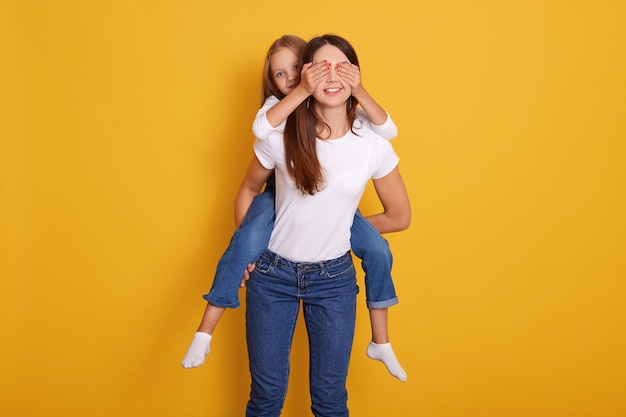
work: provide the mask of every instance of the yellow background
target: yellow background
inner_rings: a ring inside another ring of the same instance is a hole
[[[389,376],[383,366],[364,357],[369,331],[363,289],[359,297],[359,315],[349,378],[349,405],[354,416],[493,417],[626,416],[625,256],[626,240],[626,7],[623,1],[408,1],[314,2],[206,1],[1,1],[0,5],[0,211],[0,416],[157,416],[242,416],[249,385],[242,309],[228,311],[217,329],[206,365],[189,371],[179,365],[198,323],[216,263],[233,230],[232,201],[252,150],[251,122],[258,107],[262,61],[269,43],[286,32],[307,38],[329,32],[347,37],[360,54],[363,83],[393,117],[401,133],[394,142],[415,214],[410,230],[388,236],[395,256],[394,276],[401,303],[391,310],[391,341],[410,378],[403,384]],[[306,339],[300,324],[294,344],[293,369],[284,417],[309,416]],[[371,187],[360,206],[366,214],[379,209]]]

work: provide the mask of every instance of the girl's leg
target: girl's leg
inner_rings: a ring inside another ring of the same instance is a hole
[[[274,222],[274,190],[272,184],[268,183],[264,192],[255,197],[239,229],[235,231],[229,245],[218,263],[215,276],[211,290],[204,297],[208,302],[200,324],[192,342],[182,362],[182,366],[186,368],[198,367],[204,363],[205,356],[210,353],[210,344],[213,334],[218,322],[226,308],[235,308],[239,306],[238,293],[239,283],[248,264],[254,262],[260,253],[267,247]]]
[[[390,374],[399,379],[400,381],[405,382],[408,376],[397,359],[387,336],[388,322],[388,308],[381,309],[370,309],[370,321],[372,328],[372,340],[368,345],[366,353],[369,358],[383,362]]]
[[[267,248],[269,240],[273,227],[275,215],[275,194],[272,182],[268,181],[265,191],[254,198],[239,229],[234,232],[228,247],[218,262],[216,272],[210,292],[204,295],[204,299],[214,306],[229,308],[235,308],[239,307],[238,293],[239,285],[247,265],[254,262],[263,250]]]
[[[378,344],[389,343],[388,330],[388,308],[381,308],[379,309],[369,309],[370,322],[372,335],[372,342]]]
[[[406,381],[406,373],[400,365],[390,344],[388,334],[388,307],[398,303],[391,275],[391,271],[393,259],[388,243],[363,215],[357,210],[351,231],[351,243],[354,254],[362,260],[362,267],[365,273],[365,280],[367,305],[370,310],[370,319],[372,334],[372,340],[368,346],[366,354],[371,358],[382,361],[391,374],[402,381]]]
[[[201,366],[204,362],[205,358],[210,352],[210,343],[212,339],[212,335],[215,328],[225,309],[224,307],[220,307],[207,303],[207,305],[200,325],[184,358],[181,363],[184,368],[193,368]]]

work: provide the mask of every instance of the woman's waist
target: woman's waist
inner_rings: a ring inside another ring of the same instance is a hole
[[[310,271],[323,270],[337,267],[346,264],[352,263],[352,258],[349,251],[345,251],[339,256],[322,260],[304,261],[297,261],[284,256],[269,249],[267,249],[262,253],[260,257],[272,265],[294,270],[305,270]]]

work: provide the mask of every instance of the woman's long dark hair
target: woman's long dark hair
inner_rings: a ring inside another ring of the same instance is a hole
[[[321,190],[324,180],[324,173],[317,156],[316,147],[316,139],[321,126],[327,126],[323,120],[316,114],[313,97],[311,96],[300,104],[287,119],[284,133],[285,153],[288,172],[294,180],[297,188],[303,193],[312,195]],[[354,49],[347,40],[335,35],[325,35],[311,39],[304,50],[301,59],[301,63],[312,62],[313,56],[318,49],[325,45],[330,44],[341,50],[352,64],[359,65],[358,58]],[[351,95],[346,104],[346,114],[351,127],[356,117],[356,108],[358,101]]]

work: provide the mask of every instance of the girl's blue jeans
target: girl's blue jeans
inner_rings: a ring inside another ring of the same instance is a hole
[[[239,285],[247,265],[256,261],[259,256],[268,246],[269,239],[273,228],[275,212],[275,197],[273,177],[266,186],[265,191],[254,198],[240,227],[233,235],[229,245],[219,261],[211,291],[202,297],[213,305],[228,308],[239,307],[238,293]],[[393,259],[388,243],[357,209],[351,230],[351,245],[353,253],[360,259],[365,274],[366,302],[368,308],[386,308],[398,303],[391,273]]]
[[[294,331],[301,304],[309,341],[310,357],[309,377],[310,381],[311,408],[315,417],[348,417],[346,381],[355,327],[357,286],[355,271],[350,252],[336,259],[313,263],[294,263],[266,249],[255,263],[256,267],[246,285],[246,332],[250,370],[252,378],[250,398],[246,410],[246,417],[276,417],[280,415],[286,395],[290,366],[289,358]]]

